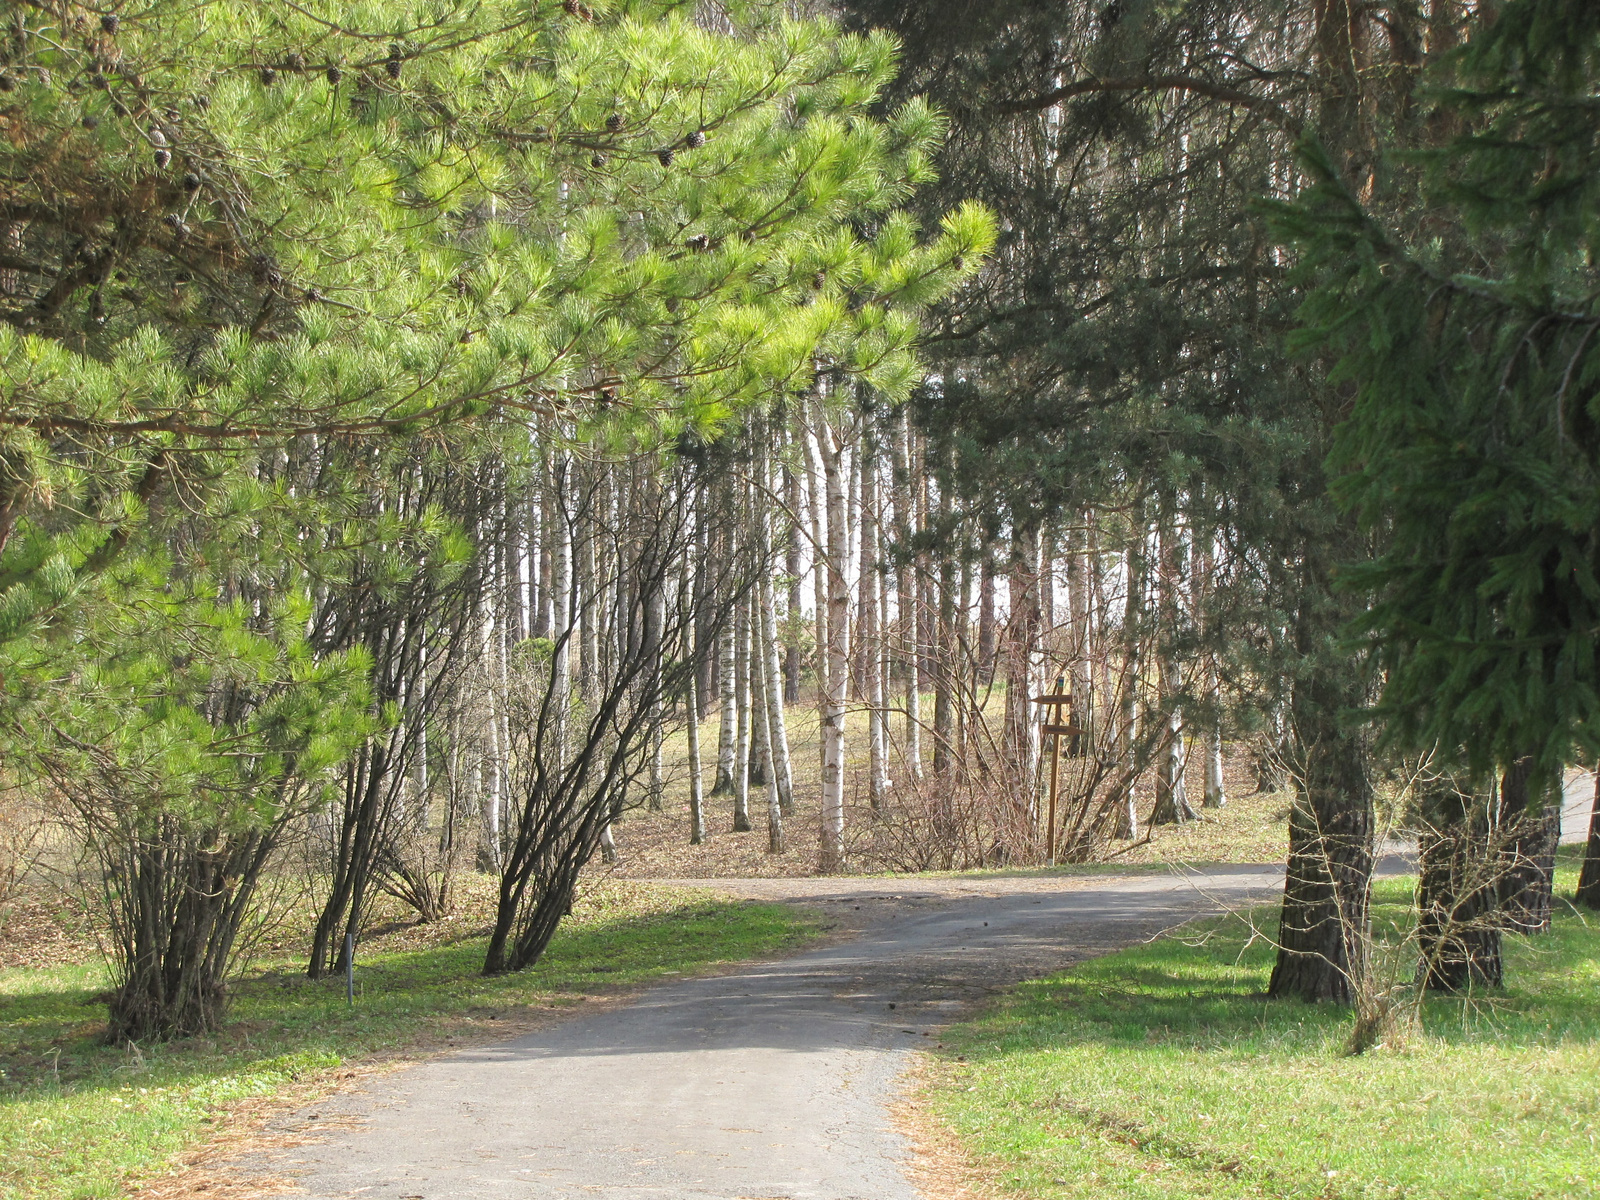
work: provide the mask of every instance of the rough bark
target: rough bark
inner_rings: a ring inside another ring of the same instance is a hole
[[[1532,761],[1525,759],[1509,768],[1503,776],[1501,791],[1501,816],[1506,833],[1505,860],[1500,886],[1501,908],[1506,930],[1527,934],[1548,931],[1551,921],[1555,856],[1559,838],[1559,790],[1554,795],[1538,796],[1531,791]]]
[[[1279,933],[1279,952],[1269,986],[1270,996],[1349,1002],[1356,981],[1366,969],[1370,884],[1373,862],[1373,793],[1366,742],[1341,719],[1365,695],[1355,666],[1317,657],[1343,616],[1331,606],[1325,578],[1316,577],[1317,563],[1306,563],[1302,607],[1296,628],[1296,647],[1305,666],[1291,689],[1291,719],[1298,768],[1290,819],[1289,855]]]
[[[1418,903],[1419,972],[1427,989],[1457,991],[1485,985],[1498,985],[1502,982],[1501,924],[1498,918],[1497,868],[1489,851],[1487,812],[1489,800],[1460,793],[1448,778],[1434,781],[1422,790],[1421,808],[1424,825],[1420,838],[1420,873]]]

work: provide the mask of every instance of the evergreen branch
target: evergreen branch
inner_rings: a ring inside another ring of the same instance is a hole
[[[1080,95],[1103,93],[1175,90],[1189,92],[1245,109],[1262,116],[1291,136],[1298,138],[1304,133],[1304,122],[1270,99],[1225,84],[1184,75],[1162,75],[1104,79],[1088,79],[1075,81],[1041,95],[997,103],[996,110],[1006,113],[1023,113],[1045,109]]]

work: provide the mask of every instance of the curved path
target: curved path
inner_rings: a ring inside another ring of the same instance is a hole
[[[1280,886],[1281,872],[1271,867],[1218,867],[1196,876],[1019,879],[806,881],[795,899],[847,912],[864,926],[853,939],[717,977],[660,986],[626,1007],[586,1016],[505,1044],[460,1052],[382,1077],[362,1091],[324,1100],[281,1128],[321,1131],[322,1140],[256,1159],[248,1167],[258,1177],[289,1178],[312,1196],[447,1200],[916,1200],[900,1165],[909,1151],[886,1116],[908,1053],[973,1002],[1009,983],[1139,939],[1200,913],[1262,897]],[[767,897],[774,881],[751,881],[747,892]],[[719,880],[713,886],[739,893],[741,881]]]

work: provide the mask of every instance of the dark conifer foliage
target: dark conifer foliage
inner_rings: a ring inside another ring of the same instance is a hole
[[[978,277],[946,301],[928,347],[939,374],[918,396],[915,415],[993,530],[1053,514],[1157,508],[1214,567],[1201,608],[1176,624],[1151,613],[1159,664],[1211,659],[1237,722],[1282,729],[1274,753],[1296,788],[1276,994],[1344,1000],[1358,972],[1373,848],[1374,731],[1356,716],[1372,699],[1373,674],[1345,635],[1364,599],[1339,581],[1383,543],[1385,529],[1358,523],[1335,503],[1323,463],[1352,401],[1349,387],[1330,378],[1331,356],[1292,357],[1285,344],[1303,295],[1259,201],[1292,196],[1305,178],[1297,149],[1308,136],[1322,146],[1328,177],[1401,213],[1415,206],[1415,184],[1381,155],[1382,145],[1431,145],[1449,132],[1416,85],[1471,30],[1468,7],[1446,0],[1394,11],[1330,2],[1123,2],[1102,6],[1031,3],[902,5],[848,3],[849,21],[891,28],[907,45],[900,94],[927,96],[951,116],[952,132],[940,154],[941,183],[923,201],[937,205],[947,190],[982,197],[1001,217],[1001,243]],[[1195,687],[1206,672],[1171,669],[1157,687],[1192,720],[1205,710]]]

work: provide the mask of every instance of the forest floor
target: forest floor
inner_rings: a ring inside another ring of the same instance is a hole
[[[1600,922],[1560,903],[1552,933],[1507,941],[1507,986],[1467,997],[1427,999],[1418,1028],[1391,1046],[1347,1054],[1353,1020],[1348,1009],[1262,1000],[1272,961],[1273,909],[1216,920],[1017,986],[977,1020],[948,1030],[925,1062],[909,1121],[945,1191],[1033,1200],[1235,1200],[1335,1200],[1405,1196],[1406,1200],[1577,1200],[1600,1194],[1600,1098]],[[1403,938],[1410,925],[1413,879],[1380,882],[1375,917],[1392,947],[1395,983],[1409,977],[1415,954]],[[1557,894],[1572,894],[1577,856],[1564,850]]]
[[[738,878],[811,876],[818,872],[820,768],[819,718],[812,705],[795,705],[787,713],[795,797],[794,812],[785,819],[786,852],[768,854],[764,787],[751,787],[752,832],[732,833],[732,799],[727,796],[707,797],[708,841],[700,846],[689,845],[688,763],[687,740],[681,732],[666,741],[666,785],[662,811],[634,808],[613,827],[620,859],[613,872],[623,878]],[[1181,826],[1166,825],[1145,830],[1147,837],[1108,844],[1104,860],[1116,864],[1189,863],[1282,863],[1287,855],[1288,797],[1281,793],[1256,793],[1251,755],[1247,746],[1230,744],[1226,749],[1223,772],[1229,802],[1221,809],[1201,809],[1198,767],[1191,771],[1187,792],[1201,819]],[[853,850],[850,871],[872,873],[891,869],[892,863],[873,853],[868,839],[876,817],[866,799],[866,713],[852,710],[847,719],[848,775],[846,819],[847,842]],[[714,775],[718,722],[715,714],[700,727],[703,770],[707,789]],[[1136,785],[1141,812],[1146,815],[1154,802],[1150,779]]]
[[[292,922],[262,931],[254,963],[235,984],[230,1020],[221,1034],[159,1046],[116,1048],[104,1044],[106,970],[82,923],[37,899],[24,905],[1,939],[13,964],[0,972],[0,1198],[113,1197],[187,1162],[193,1169],[179,1180],[149,1185],[139,1195],[212,1195],[204,1172],[208,1155],[258,1139],[261,1120],[287,1102],[304,1102],[421,1056],[516,1035],[582,1013],[615,1007],[648,984],[790,950],[819,935],[824,924],[804,910],[738,901],[703,890],[616,881],[592,881],[540,963],[526,972],[488,980],[479,975],[492,891],[485,876],[466,879],[455,917],[426,927],[399,920],[368,935],[358,953],[356,1002],[347,1005],[343,978],[313,983],[303,974],[304,930]]]

